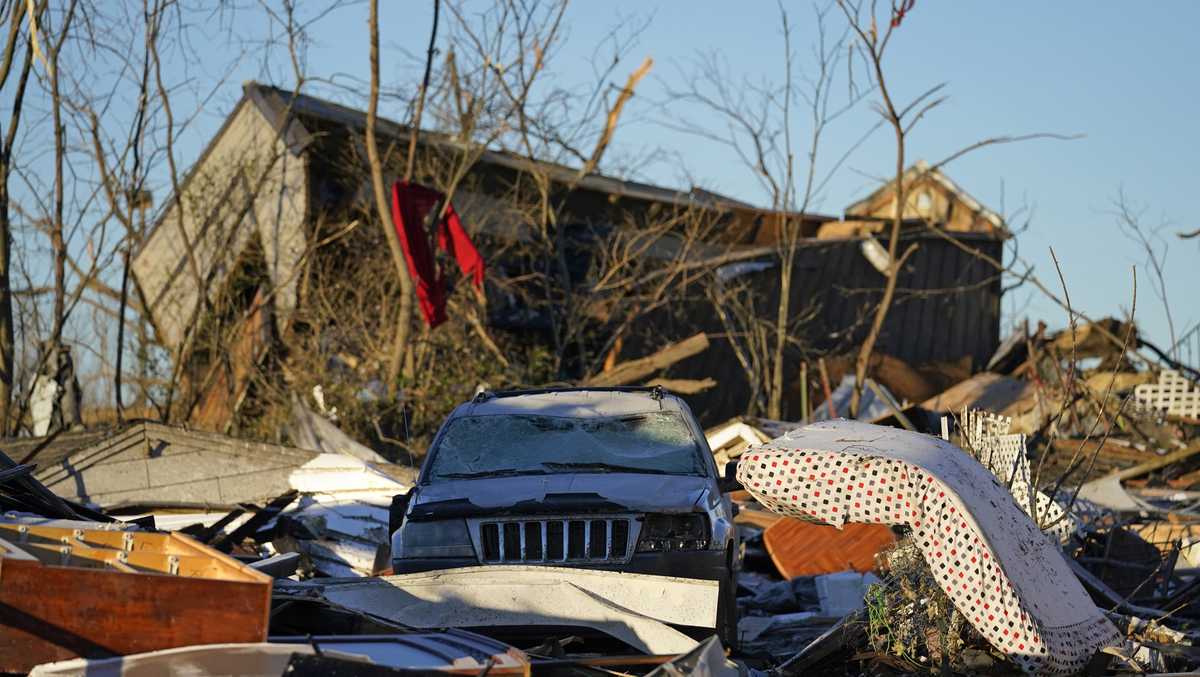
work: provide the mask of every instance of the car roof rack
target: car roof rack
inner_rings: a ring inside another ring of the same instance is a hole
[[[576,392],[605,392],[644,393],[649,394],[653,399],[660,400],[670,393],[667,389],[660,385],[651,386],[582,386],[503,390],[495,391],[485,390],[475,394],[471,401],[475,403],[481,403],[492,399],[531,395]]]

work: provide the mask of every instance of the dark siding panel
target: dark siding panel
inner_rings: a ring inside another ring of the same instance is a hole
[[[977,367],[986,362],[999,343],[999,281],[981,284],[994,276],[990,265],[937,236],[907,237],[900,248],[915,240],[921,246],[900,281],[901,288],[932,291],[928,294],[905,294],[898,298],[885,325],[877,349],[913,364],[954,360],[970,354]],[[791,308],[796,315],[815,302],[821,307],[815,320],[801,329],[813,353],[843,352],[857,347],[869,329],[871,317],[863,317],[872,312],[882,294],[885,278],[863,257],[858,240],[812,242],[799,250],[792,281]],[[750,394],[749,383],[727,340],[715,337],[709,351],[672,367],[666,374],[673,378],[715,378],[720,386],[687,400],[706,426],[743,414]],[[725,332],[716,314],[699,291],[642,323],[636,331],[644,340],[627,343],[623,358],[636,357],[702,330],[716,337]],[[777,268],[745,277],[756,292],[758,312],[773,316],[779,292]],[[999,259],[1002,242],[975,238],[967,244]],[[788,389],[798,377],[801,354],[793,350],[784,369]],[[798,419],[799,411],[788,411],[785,416]],[[845,333],[855,327],[853,336]]]

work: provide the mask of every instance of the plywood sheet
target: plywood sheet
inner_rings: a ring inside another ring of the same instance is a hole
[[[894,543],[895,537],[887,525],[851,523],[841,528],[808,522],[794,518],[783,518],[765,530],[763,537],[765,547],[780,574],[789,579],[801,576],[812,576],[851,570],[859,572],[867,572],[875,569],[875,554]]]

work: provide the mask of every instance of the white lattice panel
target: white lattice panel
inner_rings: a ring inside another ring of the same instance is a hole
[[[1159,381],[1154,384],[1144,384],[1136,386],[1134,393],[1136,400],[1140,405],[1176,416],[1192,418],[1200,418],[1200,390],[1195,389],[1190,381],[1176,371],[1163,369],[1159,376]]]
[[[1017,503],[1043,530],[1065,544],[1079,529],[1079,523],[1073,515],[1067,515],[1064,509],[1043,492],[1032,488],[1031,471],[1027,456],[1026,437],[1021,434],[1008,434],[1012,419],[981,410],[964,410],[961,419],[961,429],[970,451],[981,464],[995,475],[1002,485],[1009,489]],[[1036,512],[1031,512],[1031,497]]]

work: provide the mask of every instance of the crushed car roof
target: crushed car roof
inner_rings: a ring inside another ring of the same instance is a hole
[[[537,415],[567,417],[607,417],[664,411],[677,412],[683,410],[679,398],[663,391],[651,389],[626,390],[620,389],[564,389],[505,393],[500,395],[484,394],[460,406],[451,417],[473,415]]]

